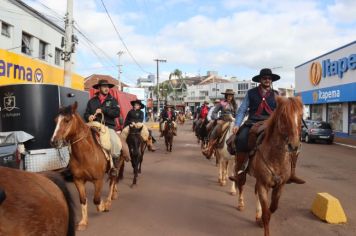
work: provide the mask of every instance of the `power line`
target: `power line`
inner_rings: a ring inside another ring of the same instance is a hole
[[[147,71],[140,65],[131,52],[124,41],[116,27],[107,9],[103,0],[101,0],[101,2],[109,19],[110,19],[111,23],[113,26],[118,37],[122,43],[129,55],[138,67],[144,72],[149,74],[151,73]]]
[[[88,43],[88,44],[92,45],[94,47],[103,54],[106,58],[112,65],[117,66],[116,64],[110,56],[104,51],[89,39],[78,27],[78,25],[73,27],[75,28],[75,29]]]

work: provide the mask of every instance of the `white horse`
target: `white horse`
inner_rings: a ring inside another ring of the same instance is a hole
[[[227,183],[228,176],[234,175],[235,157],[235,156],[230,154],[227,149],[227,146],[226,141],[230,136],[232,133],[233,128],[234,124],[234,118],[230,117],[232,121],[224,124],[223,127],[223,131],[226,126],[230,126],[228,127],[227,128],[227,132],[223,141],[223,147],[221,148],[216,148],[215,154],[218,161],[219,176],[218,181],[221,185],[221,186],[225,186]],[[235,182],[231,180],[232,186],[231,184],[230,192],[232,195],[236,195],[236,191]]]

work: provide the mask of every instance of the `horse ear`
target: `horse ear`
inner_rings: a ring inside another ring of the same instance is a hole
[[[78,106],[78,102],[76,100],[72,106],[72,113],[75,113],[77,110]]]

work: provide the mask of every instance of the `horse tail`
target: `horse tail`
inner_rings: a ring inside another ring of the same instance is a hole
[[[65,181],[61,175],[55,172],[48,172],[43,174],[54,183],[62,192],[65,198],[68,208],[69,217],[68,218],[68,225],[67,236],[75,236],[75,222],[74,203],[73,198],[68,189]]]

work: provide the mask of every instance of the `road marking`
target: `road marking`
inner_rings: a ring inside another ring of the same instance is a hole
[[[356,146],[346,144],[334,142],[334,144],[340,145],[343,146],[352,148],[356,149]]]

